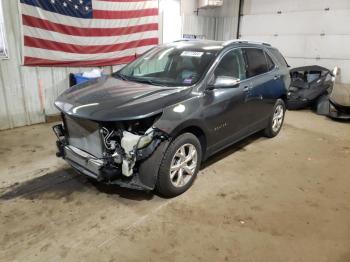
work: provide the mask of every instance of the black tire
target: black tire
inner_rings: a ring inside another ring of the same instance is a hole
[[[264,135],[269,138],[273,138],[273,137],[277,136],[281,129],[283,125],[286,110],[286,106],[285,103],[282,99],[278,99],[275,104],[271,115],[268,121],[268,125],[267,126],[264,130]],[[283,114],[282,118],[281,123],[278,129],[274,129],[273,126],[274,115],[276,112],[277,108],[281,107],[282,105],[283,110]]]
[[[183,193],[189,189],[195,180],[199,170],[202,158],[202,152],[201,145],[197,137],[191,133],[184,133],[179,136],[172,141],[166,151],[161,162],[157,179],[156,190],[161,196],[166,197],[174,197],[179,195]],[[192,175],[188,178],[188,182],[182,186],[176,187],[173,183],[170,177],[170,168],[174,157],[176,153],[182,146],[188,144],[195,146],[197,154],[197,164],[195,170]]]

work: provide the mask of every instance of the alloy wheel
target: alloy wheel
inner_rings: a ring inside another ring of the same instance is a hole
[[[191,179],[191,178],[195,173],[197,167],[198,161],[198,154],[197,150],[195,146],[191,144],[184,144],[178,149],[172,159],[169,174],[171,183],[176,187],[182,187],[186,185]]]
[[[284,109],[282,105],[278,105],[275,109],[275,110],[272,121],[272,129],[274,132],[278,132],[281,127],[283,121],[284,113]]]

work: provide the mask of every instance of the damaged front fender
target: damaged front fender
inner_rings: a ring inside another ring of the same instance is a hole
[[[138,169],[138,174],[140,182],[146,186],[147,186],[153,189],[156,187],[156,184],[159,171],[159,168],[163,159],[163,157],[170,143],[170,140],[163,140],[165,141],[161,141],[157,148],[155,150],[149,157],[144,160],[140,162]]]
[[[138,135],[131,133],[127,131],[123,131],[123,136],[121,140],[121,146],[125,153],[125,156],[122,162],[122,174],[128,177],[133,174],[133,169],[137,160],[138,161],[145,159],[151,155],[161,142],[162,140],[166,139],[166,135],[161,132],[161,131],[156,129],[152,127],[147,130],[144,135]]]

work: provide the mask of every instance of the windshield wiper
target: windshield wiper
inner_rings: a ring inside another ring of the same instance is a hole
[[[135,80],[143,83],[147,83],[153,85],[166,87],[166,86],[158,82],[156,82],[150,79],[138,79],[138,78]]]
[[[126,78],[128,79],[126,80],[133,81],[141,83],[145,83],[157,86],[167,87],[167,86],[158,82],[156,82],[151,79],[142,78],[134,77],[128,77],[130,78]]]
[[[136,77],[126,76],[118,72],[114,74],[114,75],[121,79],[125,81],[132,81],[141,83],[145,83],[157,86],[167,87],[169,87],[165,85],[158,82],[156,82],[150,79],[140,78]]]

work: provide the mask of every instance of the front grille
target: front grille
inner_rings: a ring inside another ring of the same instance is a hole
[[[99,130],[99,125],[92,121],[83,119],[73,118],[65,115],[65,125],[67,132],[68,140],[68,144],[73,146],[86,152],[98,158],[103,158],[103,151],[102,142]]]

